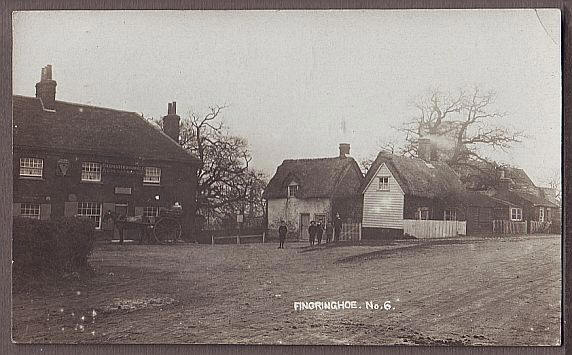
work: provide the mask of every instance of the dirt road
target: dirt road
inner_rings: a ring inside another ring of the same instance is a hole
[[[70,343],[212,343],[325,344],[557,345],[560,341],[560,287],[561,281],[560,236],[526,236],[501,239],[463,239],[440,241],[402,242],[385,245],[333,247],[309,249],[302,244],[288,244],[285,250],[276,249],[276,244],[146,246],[134,245],[101,245],[90,258],[97,275],[87,280],[71,282],[64,287],[49,287],[30,293],[14,294],[13,322],[14,338],[17,342]],[[294,302],[354,301],[357,308],[330,310],[294,310]],[[380,305],[380,309],[366,309],[366,302]],[[391,310],[383,309],[384,302]]]

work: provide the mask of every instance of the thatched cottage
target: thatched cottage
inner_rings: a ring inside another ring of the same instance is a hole
[[[285,221],[288,227],[290,237],[298,238],[304,240],[308,239],[307,229],[312,220],[324,223],[331,221],[338,213],[343,221],[352,221],[359,222],[361,205],[360,198],[360,187],[363,181],[363,175],[356,161],[349,154],[351,145],[341,143],[339,149],[339,156],[328,158],[306,159],[288,159],[283,161],[266,187],[263,196],[267,201],[268,228],[270,235],[276,234],[281,220]]]

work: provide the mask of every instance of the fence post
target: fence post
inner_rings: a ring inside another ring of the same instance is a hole
[[[214,245],[214,235],[211,235],[211,245]]]
[[[240,236],[238,235],[236,236],[237,240],[237,244],[240,244]]]
[[[264,231],[262,234],[262,242],[264,245],[265,240],[265,236],[266,232]]]
[[[359,223],[358,224],[358,240],[361,241],[362,239],[362,226],[361,222]]]

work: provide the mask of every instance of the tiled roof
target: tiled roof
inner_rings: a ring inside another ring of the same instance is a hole
[[[199,162],[194,156],[182,148],[173,140],[152,124],[136,113],[72,103],[56,101],[54,111],[44,110],[41,102],[38,98],[13,95],[13,106],[14,146],[21,147],[92,153],[115,156],[122,156],[146,160],[167,160],[185,162]]]

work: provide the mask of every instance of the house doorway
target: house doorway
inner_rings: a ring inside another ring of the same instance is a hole
[[[308,228],[310,224],[310,214],[306,213],[301,213],[300,216],[300,239],[304,241],[310,240],[309,239],[309,237]]]

